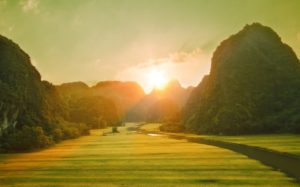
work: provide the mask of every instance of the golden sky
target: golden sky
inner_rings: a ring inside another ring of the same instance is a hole
[[[290,45],[299,57],[300,53],[300,0],[150,0],[61,0],[57,1],[51,0],[0,0],[0,34],[8,37],[20,45],[32,57],[32,62],[40,72],[43,78],[56,84],[73,81],[84,81],[88,83],[93,83],[103,80],[133,80],[139,82],[147,92],[152,89],[153,85],[149,79],[150,73],[157,72],[161,74],[167,79],[178,79],[184,86],[197,85],[205,73],[209,72],[211,56],[214,50],[222,40],[242,29],[245,24],[258,22],[271,27],[282,37],[283,41]]]

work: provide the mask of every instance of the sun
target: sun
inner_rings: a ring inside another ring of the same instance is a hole
[[[167,80],[164,73],[158,70],[153,70],[149,72],[147,77],[148,77],[149,84],[154,88],[163,89],[167,82]]]

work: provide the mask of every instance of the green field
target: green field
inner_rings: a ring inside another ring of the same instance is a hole
[[[251,135],[229,136],[220,136],[206,135],[184,134],[180,134],[189,137],[199,137],[207,139],[211,139],[229,142],[254,146],[281,152],[293,154],[300,157],[300,135],[292,134],[275,134],[255,135]],[[148,124],[142,127],[142,129],[149,130],[149,131],[158,132],[160,124],[156,124],[154,123],[152,124]],[[172,134],[174,133],[169,133]]]
[[[300,157],[300,136],[298,135],[287,134],[279,135],[274,134],[269,134],[267,135],[258,135],[238,136],[208,136],[205,138],[210,138],[218,140],[236,143],[249,145],[273,150],[281,152],[290,153],[296,155]]]
[[[122,128],[120,134],[102,136],[103,130],[94,130],[91,135],[74,140],[69,140],[59,144],[49,149],[33,153],[4,155],[0,155],[0,186],[26,186],[30,187],[43,186],[157,186],[281,186],[296,186],[292,179],[288,178],[283,174],[244,156],[231,151],[211,146],[188,142],[183,140],[176,140],[163,136],[139,134],[133,131],[134,124],[129,124]]]

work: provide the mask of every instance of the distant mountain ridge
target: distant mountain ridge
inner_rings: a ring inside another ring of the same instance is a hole
[[[151,119],[155,121],[161,121],[165,114],[167,113],[171,115],[175,112],[180,112],[187,100],[193,88],[194,87],[183,88],[177,80],[171,80],[165,87],[164,89],[160,89],[154,88],[150,94],[146,94],[141,87],[135,82],[125,81],[127,82],[117,81],[100,81],[95,85],[90,87],[82,82],[78,82],[64,83],[57,86],[60,93],[69,105],[75,101],[85,97],[100,97],[104,100],[113,104],[117,111],[119,120],[124,121],[146,121]]]
[[[191,132],[214,134],[234,134],[269,133],[285,132],[300,133],[300,62],[296,55],[290,47],[282,42],[278,34],[271,29],[258,23],[245,26],[241,31],[222,42],[213,54],[210,73],[204,77],[197,87],[183,88],[178,81],[174,80],[169,82],[164,89],[155,89],[149,94],[145,94],[142,88],[135,82],[107,81],[102,81],[91,87],[82,82],[65,83],[57,87],[46,81],[42,81],[39,72],[31,63],[30,56],[12,41],[0,35],[0,151],[22,151],[38,149],[49,146],[64,139],[75,138],[89,133],[89,129],[120,125],[125,121],[165,122],[164,128],[168,130],[168,125],[177,124],[173,130],[180,131],[184,129]]]
[[[200,84],[194,89],[184,109],[182,123],[188,131],[203,133],[237,134],[254,133],[289,132],[300,132],[300,64],[296,55],[290,47],[282,42],[279,36],[270,28],[257,23],[245,26],[243,30],[223,41],[217,48],[213,55],[210,74],[204,77]]]
[[[161,122],[167,119],[164,118],[169,118],[176,114],[180,113],[182,108],[185,104],[190,94],[194,87],[184,88],[182,87],[178,80],[170,80],[163,89],[154,88],[151,92],[143,97],[127,114],[126,119],[130,121],[138,121]]]
[[[170,80],[163,89],[160,89],[154,88],[150,94],[149,95],[158,99],[162,99],[167,98],[174,100],[180,108],[184,106],[188,98],[193,87],[185,88],[182,87],[178,80]]]
[[[82,82],[77,82],[65,83],[61,85],[57,86],[58,89],[65,99],[71,99],[69,97],[74,98],[72,99],[77,99],[81,97],[92,96],[97,96],[105,98],[115,103],[121,116],[123,116],[125,112],[139,101],[145,94],[143,90],[136,82],[108,81],[100,81],[95,85],[90,87]]]

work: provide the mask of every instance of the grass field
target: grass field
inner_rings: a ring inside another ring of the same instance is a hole
[[[238,136],[207,136],[207,138],[211,138],[224,141],[236,143],[243,144],[260,147],[282,152],[290,153],[296,155],[300,157],[300,137],[299,135],[287,134],[278,135],[274,134],[270,134],[268,135],[258,135]]]
[[[282,152],[293,154],[300,157],[300,135],[290,134],[273,134],[257,135],[253,135],[231,136],[216,136],[208,135],[210,136],[205,135],[185,134],[184,133],[185,136],[194,137],[202,137],[202,138],[218,140],[223,141],[235,143],[249,145],[253,146],[260,147],[277,151]],[[154,131],[159,131],[158,128],[160,124],[156,124],[154,123],[152,124],[148,124],[143,127],[145,130]]]
[[[25,154],[4,155],[0,155],[0,186],[26,186],[30,187],[45,186],[49,187],[52,186],[281,186],[297,186],[294,182],[279,171],[272,170],[256,161],[239,154],[223,149],[211,146],[187,142],[183,140],[175,140],[162,136],[138,134],[133,131],[129,131],[128,128],[133,130],[134,124],[129,124],[125,127],[122,126],[121,133],[113,135],[102,136],[102,130],[93,130],[91,135],[74,140],[65,141],[52,148],[38,152]]]

